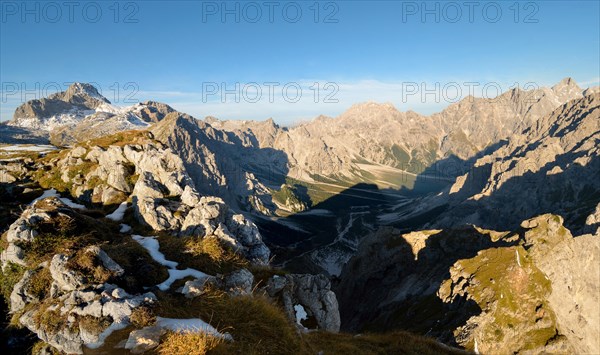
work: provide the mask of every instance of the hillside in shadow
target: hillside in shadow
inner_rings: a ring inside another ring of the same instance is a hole
[[[567,153],[557,156],[555,161],[544,165],[534,172],[530,170],[519,176],[511,176],[497,189],[490,194],[477,200],[467,198],[482,189],[487,180],[477,178],[472,184],[468,184],[452,198],[445,211],[441,213],[438,225],[445,227],[463,223],[474,223],[481,227],[496,230],[515,230],[523,220],[547,213],[562,215],[565,220],[565,227],[576,232],[584,229],[586,218],[593,212],[600,201],[600,157],[593,155],[588,157],[583,153]],[[479,168],[489,174],[491,167],[487,165]],[[586,166],[577,162],[588,159]],[[481,177],[487,176],[482,172]]]
[[[471,226],[465,226],[457,229],[435,232],[427,237],[424,244],[418,251],[402,237],[399,231],[389,227],[382,228],[365,239],[357,255],[351,259],[344,269],[340,280],[334,287],[340,306],[343,330],[353,332],[376,331],[388,331],[392,329],[400,329],[435,337],[448,344],[455,344],[454,335],[449,331],[465,324],[466,320],[482,311],[474,301],[459,296],[450,303],[444,303],[436,294],[443,281],[450,277],[449,268],[459,260],[473,258],[480,250],[509,246],[517,242],[493,241],[489,235],[481,233]]]

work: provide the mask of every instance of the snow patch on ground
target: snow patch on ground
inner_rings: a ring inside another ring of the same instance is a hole
[[[52,151],[58,149],[54,146],[50,145],[9,145],[11,146],[6,146],[0,147],[0,150],[13,152],[18,151],[44,152]]]
[[[77,209],[86,209],[85,205],[78,204],[67,198],[62,198],[55,189],[45,190],[44,192],[41,196],[37,198],[32,201],[31,205],[35,204],[38,201],[47,198],[51,197],[55,197],[59,198],[59,200],[69,207]]]
[[[307,319],[308,315],[303,306],[299,304],[295,305],[294,304],[295,315],[297,324],[302,325],[301,322],[302,321]]]
[[[184,270],[172,269],[168,270],[169,274],[169,278],[163,282],[157,285],[160,290],[165,291],[169,289],[174,282],[180,279],[191,276],[199,280],[208,279],[209,275],[194,269],[188,268]]]
[[[145,237],[137,235],[133,235],[132,238],[148,251],[153,259],[159,263],[169,268],[169,278],[156,286],[161,290],[165,291],[169,289],[174,282],[180,279],[191,276],[197,279],[203,280],[209,277],[206,273],[193,269],[189,268],[182,270],[176,269],[178,263],[173,261],[166,260],[165,256],[159,250],[159,243],[156,237]]]
[[[120,224],[120,233],[128,233],[132,231],[132,227],[126,224]]]
[[[166,260],[165,256],[159,250],[159,244],[158,240],[154,237],[145,237],[138,235],[133,235],[132,238],[148,251],[151,257],[157,262],[162,265],[173,269],[177,267],[178,263],[173,261]]]
[[[232,340],[231,334],[225,333],[221,333],[209,324],[198,318],[182,319],[165,318],[161,317],[157,317],[156,321],[156,325],[159,327],[170,330],[176,332],[200,332],[225,339]]]
[[[127,202],[122,202],[119,206],[114,212],[105,217],[114,221],[121,221],[124,217],[125,212],[128,206]]]

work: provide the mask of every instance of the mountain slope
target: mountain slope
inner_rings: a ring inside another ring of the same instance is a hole
[[[430,224],[437,226],[447,226],[459,223],[472,223],[492,228],[513,228],[522,219],[546,212],[557,213],[565,217],[568,225],[578,231],[584,226],[586,217],[594,210],[600,201],[600,148],[600,94],[593,93],[563,105],[550,114],[537,121],[521,135],[512,135],[507,144],[490,155],[477,160],[472,171],[458,178],[445,197],[450,205],[445,213]]]

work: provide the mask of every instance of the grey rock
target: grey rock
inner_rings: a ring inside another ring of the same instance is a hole
[[[10,298],[10,309],[11,313],[15,313],[21,310],[29,303],[34,301],[34,297],[33,297],[26,292],[26,288],[34,272],[27,269],[23,275],[20,280],[16,283],[11,293]]]
[[[186,281],[183,288],[181,289],[181,293],[185,295],[188,298],[192,298],[200,296],[205,293],[206,286],[216,284],[216,279],[211,276],[211,277]]]
[[[556,314],[558,328],[566,337],[577,353],[587,353],[591,354],[600,352],[600,339],[595,335],[600,334],[600,295],[597,291],[600,287],[600,271],[598,267],[600,260],[600,240],[597,235],[585,235],[573,238],[570,232],[562,226],[562,219],[558,220],[551,215],[535,217],[536,222],[528,225],[534,225],[525,232],[525,238],[531,247],[530,252],[536,264],[552,283],[552,291],[547,300]]]
[[[122,276],[126,271],[118,264],[105,252],[101,248],[97,246],[92,246],[87,248],[87,252],[91,253],[97,257],[105,268],[111,272],[116,276]]]
[[[333,332],[339,332],[341,322],[336,295],[331,289],[330,281],[323,275],[295,274],[291,274],[283,276],[277,276],[270,279],[265,289],[269,296],[274,297],[281,297],[284,304],[284,309],[289,318],[295,322],[296,318],[294,306],[299,305],[303,306],[309,317],[314,317],[320,329]]]
[[[61,291],[73,291],[85,284],[84,278],[75,271],[71,270],[67,267],[68,256],[61,254],[56,254],[52,259],[50,265],[50,272],[52,277],[56,282],[58,286]]]
[[[17,245],[13,243],[9,243],[5,250],[0,253],[0,261],[2,264],[2,269],[4,270],[6,266],[7,266],[9,262],[23,266],[26,266],[25,255],[23,249]]]
[[[139,354],[155,348],[159,345],[160,341],[160,337],[166,333],[165,329],[159,326],[152,326],[132,331],[129,336],[125,345],[125,349],[129,350],[134,354]]]
[[[221,287],[229,294],[233,296],[248,295],[252,293],[252,289],[254,280],[254,276],[251,272],[246,269],[240,269],[229,274],[223,277],[220,281]]]

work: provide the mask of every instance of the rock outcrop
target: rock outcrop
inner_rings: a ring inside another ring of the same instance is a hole
[[[6,234],[8,245],[2,256],[2,269],[6,270],[12,265],[16,264],[26,267],[19,280],[15,283],[10,296],[10,312],[26,327],[51,346],[66,353],[83,353],[83,347],[97,347],[114,330],[125,328],[129,323],[129,318],[135,308],[155,302],[157,297],[151,293],[130,294],[120,287],[109,282],[121,278],[126,271],[98,245],[106,230],[72,209],[56,197],[37,201],[27,208],[19,219],[13,223]],[[80,228],[90,228],[91,234],[82,237]],[[85,245],[90,245],[80,250],[66,245]],[[49,254],[39,254],[43,251]]]
[[[328,331],[335,332],[339,331],[340,327],[340,317],[336,295],[331,289],[330,281],[324,275],[294,274],[280,276],[275,276],[271,278],[265,288],[266,292],[272,297],[277,297],[281,299],[283,303],[285,311],[290,319],[295,319],[298,325],[302,328],[312,323],[312,327]],[[306,313],[302,316],[298,313]],[[301,321],[306,321],[306,325]],[[307,317],[307,319],[300,319]]]
[[[559,332],[567,336],[572,347],[576,353],[587,353],[591,354],[600,352],[600,340],[597,335],[600,334],[600,296],[597,291],[600,280],[600,270],[597,266],[600,262],[600,235],[587,234],[573,238],[570,232],[564,227],[562,218],[551,215],[545,215],[524,222],[526,247],[534,262],[545,275],[552,285],[552,290],[547,298],[549,305],[554,311]]]

